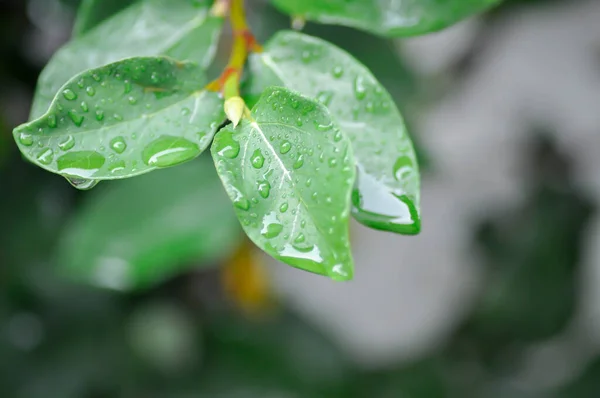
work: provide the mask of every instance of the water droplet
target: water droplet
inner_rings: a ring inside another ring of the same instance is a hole
[[[157,167],[166,167],[176,165],[192,159],[198,155],[200,151],[197,145],[183,138],[171,136],[162,136],[145,147],[142,152],[142,159],[147,165]]]
[[[234,206],[240,209],[245,211],[249,210],[250,206],[250,201],[246,198],[242,196],[233,201],[234,205]]]
[[[342,140],[343,138],[343,132],[342,134],[341,130],[337,130],[334,135],[333,138],[334,142],[338,142]]]
[[[297,109],[299,107],[299,103],[296,99],[292,99],[291,104],[293,109]]]
[[[370,100],[365,106],[365,110],[370,113],[372,113],[374,109],[374,105]]]
[[[239,142],[234,139],[231,135],[225,135],[219,143],[219,148],[218,155],[231,159],[235,159],[238,155],[240,151],[240,146]]]
[[[80,115],[74,110],[70,110],[69,112],[68,110],[68,116],[77,127],[81,127],[82,124],[84,120],[84,116]]]
[[[313,192],[313,195],[312,193],[311,198],[315,201],[319,200],[318,199],[318,194],[317,192]]]
[[[130,81],[129,80],[125,80],[124,85],[124,92],[125,94],[130,93],[132,89],[132,85]]]
[[[288,141],[286,140],[281,143],[280,150],[281,154],[285,154],[289,152],[291,149],[291,143]]]
[[[303,125],[303,121],[302,118],[298,117],[296,121],[296,125],[299,127],[301,127]]]
[[[360,100],[364,99],[366,95],[366,91],[365,80],[362,76],[358,76],[354,81],[353,87],[355,96],[358,100]]]
[[[89,85],[86,89],[86,93],[91,97],[93,97],[94,96],[96,92],[94,87],[90,86]]]
[[[272,212],[263,217],[263,227],[261,233],[265,238],[271,239],[277,237],[281,233],[283,229],[283,225],[279,221],[275,212]]]
[[[130,105],[134,105],[137,104],[137,99],[135,97],[131,96],[128,99],[128,101]]]
[[[125,165],[125,161],[119,161],[114,163],[109,166],[109,171],[114,174],[119,172],[125,169],[126,163]]]
[[[89,111],[89,107],[87,103],[88,102],[82,101],[80,105],[82,110],[82,111],[87,112]]]
[[[75,152],[68,152],[57,159],[57,168],[62,173],[74,177],[84,178],[86,179],[94,175],[104,164],[106,160],[104,156],[97,152],[93,151],[79,151]]]
[[[112,150],[119,154],[121,154],[126,150],[127,146],[127,145],[123,137],[119,136],[114,138],[110,141],[110,146]]]
[[[326,106],[328,106],[330,103],[333,97],[333,92],[328,90],[326,91],[320,91],[317,95],[317,100],[322,104]]]
[[[402,181],[409,177],[412,173],[414,169],[414,165],[412,159],[407,156],[400,156],[396,161],[394,165],[394,176],[397,181]]]
[[[310,187],[312,184],[312,178],[308,178],[305,183],[306,185],[306,187]]]
[[[298,169],[302,167],[304,163],[304,156],[303,154],[299,154],[296,160],[293,164],[293,168],[296,169]]]
[[[265,180],[258,182],[258,191],[261,197],[265,198],[265,199],[269,197],[271,186],[269,182]]]
[[[66,176],[65,179],[74,187],[80,190],[88,190],[94,188],[99,182],[99,180],[86,179],[82,178],[72,177]]]
[[[121,121],[123,120],[123,116],[117,113],[115,113],[114,112],[113,117],[116,121]]]
[[[75,140],[73,136],[69,135],[63,139],[58,145],[59,148],[63,151],[67,151],[73,148],[75,144]]]
[[[181,114],[182,116],[186,116],[190,114],[191,112],[189,108],[185,107],[183,109],[182,107]]]
[[[279,209],[281,213],[285,213],[288,209],[289,206],[287,202],[283,202],[285,203],[282,203]]]
[[[71,101],[72,101],[78,98],[77,97],[76,93],[69,89],[65,89],[63,92],[63,97],[68,100]]]
[[[46,148],[39,153],[36,158],[41,164],[48,165],[52,162],[54,156],[54,152],[50,148]]]
[[[29,146],[33,145],[33,136],[30,134],[25,132],[21,132],[18,137],[19,142],[23,145],[25,146]]]
[[[303,233],[299,233],[297,237],[294,239],[294,243],[303,243],[305,240],[305,235]]]
[[[56,115],[52,114],[48,116],[47,121],[48,127],[52,128],[56,128],[57,126],[57,119]]]
[[[264,163],[264,157],[261,152],[260,149],[256,149],[253,154],[251,158],[251,162],[254,168],[259,169],[263,167]]]
[[[102,110],[98,110],[94,113],[96,114],[96,118],[98,121],[102,121],[104,118],[104,112]]]
[[[332,70],[332,75],[336,78],[340,78],[343,74],[344,71],[342,67],[340,66],[335,66]]]
[[[93,73],[92,76],[93,79],[98,82],[102,79],[101,78],[97,73]]]
[[[83,88],[85,84],[85,81],[82,79],[80,79],[77,83],[77,84],[79,88]]]
[[[328,162],[330,167],[334,168],[337,164],[337,159],[335,158],[330,158]]]

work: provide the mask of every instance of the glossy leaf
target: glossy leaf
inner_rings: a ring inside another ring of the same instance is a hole
[[[357,185],[353,195],[353,216],[360,222],[373,228],[407,234],[414,234],[420,232],[420,178],[415,152],[398,109],[385,89],[364,66],[346,52],[325,41],[304,34],[292,32],[281,32],[268,42],[263,53],[254,55],[252,59],[253,80],[248,90],[254,93],[269,85],[283,84],[308,96],[316,98],[326,106],[343,131],[351,140],[358,171]]]
[[[76,214],[59,247],[58,263],[69,276],[100,286],[122,290],[142,288],[158,283],[184,270],[192,264],[213,265],[215,261],[228,256],[242,242],[243,235],[209,159],[199,159],[181,166],[149,174],[138,178],[109,185],[106,189],[91,197]]]
[[[68,43],[55,54],[40,76],[31,112],[30,119],[34,119],[45,113],[52,99],[61,86],[75,75],[92,68],[96,68],[129,57],[166,55],[176,59],[196,62],[205,68],[209,65],[214,56],[223,19],[209,16],[209,1],[179,0],[145,0],[135,4],[102,23],[87,34]]]
[[[252,121],[244,119],[237,128],[226,127],[217,134],[211,149],[218,173],[235,207],[236,212],[248,236],[262,249],[274,257],[293,266],[340,280],[352,279],[353,262],[348,239],[348,223],[351,190],[355,177],[350,143],[333,122],[326,108],[314,101],[283,88],[269,87],[252,110]]]
[[[79,37],[86,33],[111,16],[120,11],[133,4],[136,0],[82,0],[77,12],[77,16],[74,24],[73,33],[73,37]]]
[[[349,26],[383,36],[409,36],[425,34],[443,29],[458,22],[463,19],[483,11],[500,2],[502,0],[272,0],[273,4],[282,11],[294,16],[300,16],[308,20],[322,23]]]
[[[203,90],[206,83],[202,68],[192,63],[182,63],[166,58],[132,58],[82,73],[70,81],[60,90],[47,113],[38,119],[14,129],[14,135],[20,149],[31,162],[49,171],[73,178],[99,180],[125,178],[145,173],[158,168],[172,166],[196,157],[208,146],[219,124],[223,120],[222,101],[217,94]]]

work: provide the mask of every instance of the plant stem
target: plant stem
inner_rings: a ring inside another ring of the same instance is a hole
[[[220,77],[208,85],[209,90],[222,92],[225,100],[235,97],[240,97],[240,92],[239,88],[244,66],[249,53],[252,51],[258,52],[262,50],[260,46],[256,41],[247,24],[244,6],[244,0],[230,0],[229,7],[229,15],[233,36],[233,43],[228,64]]]

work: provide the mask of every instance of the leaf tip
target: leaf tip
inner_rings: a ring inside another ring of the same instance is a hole
[[[234,127],[238,125],[244,114],[246,106],[244,101],[241,97],[238,96],[227,99],[224,104],[224,111],[230,121],[232,122]]]

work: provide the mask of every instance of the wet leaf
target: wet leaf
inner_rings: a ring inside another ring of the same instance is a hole
[[[79,37],[86,33],[111,16],[131,5],[138,0],[82,0],[77,12],[77,16],[74,24],[73,33],[73,37]]]
[[[253,93],[259,92],[264,86],[279,84],[297,90],[310,97],[314,97],[327,106],[332,116],[351,141],[358,171],[357,185],[353,194],[353,216],[360,222],[373,228],[407,234],[414,234],[420,232],[420,177],[415,152],[402,117],[388,92],[363,65],[346,52],[323,40],[296,32],[281,32],[268,42],[263,53],[254,55],[252,59],[253,80],[248,90]]]
[[[308,20],[322,23],[349,26],[383,36],[409,36],[425,34],[443,29],[477,13],[484,11],[494,5],[498,4],[502,0],[353,0],[272,0],[273,4],[282,11],[294,16],[300,16]]]
[[[348,239],[348,223],[351,190],[355,177],[350,143],[333,122],[326,108],[315,101],[281,88],[271,87],[266,89],[252,111],[252,121],[243,119],[238,128],[226,127],[216,135],[211,150],[218,173],[232,201],[243,228],[255,244],[277,259],[296,267],[339,280],[351,280],[353,273],[353,262]]]
[[[96,68],[129,57],[166,55],[182,61],[186,60],[196,62],[205,68],[209,65],[214,56],[223,19],[209,16],[209,1],[205,0],[200,1],[186,0],[177,1],[167,0],[145,0],[135,4],[102,23],[87,34],[68,43],[55,54],[40,76],[37,87],[29,119],[34,119],[45,113],[52,99],[61,86],[75,75],[92,68]]]
[[[209,159],[199,159],[178,167],[160,171],[127,181],[110,184],[89,199],[75,215],[59,246],[57,262],[69,276],[99,286],[120,290],[130,290],[151,286],[188,269],[192,266],[209,266],[229,255],[242,241],[243,235]]]
[[[202,68],[192,63],[180,63],[167,58],[132,58],[82,73],[74,78],[61,88],[47,113],[38,119],[14,129],[14,135],[20,149],[31,162],[47,170],[74,179],[101,180],[125,178],[145,173],[158,168],[173,166],[196,157],[208,146],[219,124],[224,118],[221,100],[218,95],[203,89],[206,83]]]

